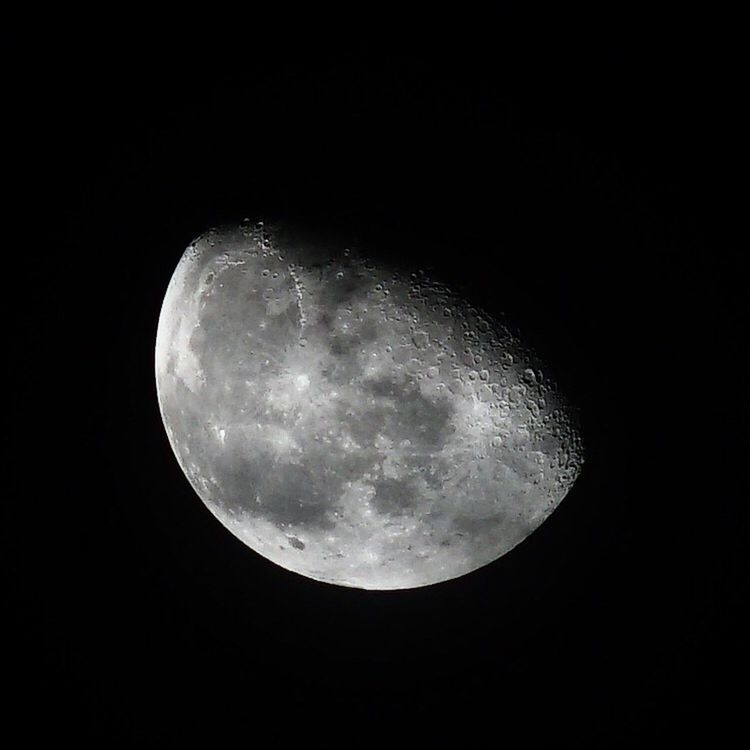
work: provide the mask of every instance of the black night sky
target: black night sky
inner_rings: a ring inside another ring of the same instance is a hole
[[[745,467],[739,440],[744,372],[736,366],[746,265],[739,252],[740,82],[732,41],[696,27],[640,39],[611,19],[564,43],[552,27],[539,37],[509,12],[470,29],[391,39],[376,33],[286,33],[277,25],[229,42],[207,32],[205,43],[127,32],[97,37],[7,33],[5,76],[17,197],[31,198],[33,218],[20,220],[26,239],[12,251],[30,286],[31,312],[18,316],[25,362],[19,385],[33,395],[21,425],[26,462],[10,504],[6,597],[16,636],[6,642],[9,716],[31,734],[99,747],[201,746],[342,739],[351,748],[380,732],[393,743],[454,736],[471,748],[487,730],[490,742],[544,746],[542,737],[590,740],[598,747],[632,746],[705,732],[716,739],[739,721],[746,638],[739,625],[743,531],[739,516]],[[233,538],[204,508],[175,462],[158,413],[153,370],[155,327],[166,284],[186,244],[209,226],[245,218],[289,222],[312,234],[339,237],[433,271],[489,311],[506,313],[542,355],[579,411],[588,456],[581,478],[551,518],[520,546],[490,566],[455,581],[407,592],[365,592],[319,584],[276,567]]]

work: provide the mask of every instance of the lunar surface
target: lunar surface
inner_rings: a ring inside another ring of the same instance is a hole
[[[524,539],[549,516],[574,483],[582,462],[581,441],[568,412],[542,367],[507,328],[423,273],[398,271],[344,248],[314,249],[258,224],[206,232],[187,248],[171,279],[160,315],[156,345],[156,379],[161,414],[174,454],[194,489],[220,522],[253,550],[286,569],[325,582],[367,589],[397,589],[417,587],[455,578],[494,561]]]

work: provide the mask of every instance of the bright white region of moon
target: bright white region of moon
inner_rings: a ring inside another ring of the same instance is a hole
[[[576,479],[582,463],[581,439],[554,385],[510,330],[423,273],[404,273],[345,250],[324,253],[255,225],[206,232],[188,247],[173,274],[161,309],[156,342],[156,383],[161,414],[171,446],[192,487],[220,522],[253,550],[286,569],[320,581],[366,589],[400,589],[418,587],[458,577],[496,560],[528,536],[560,503]]]

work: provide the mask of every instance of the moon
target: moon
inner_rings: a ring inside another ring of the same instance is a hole
[[[190,484],[214,516],[232,533],[260,555],[290,571],[331,584],[377,590],[415,588],[459,577],[494,561],[527,537],[560,503],[578,476],[583,460],[582,443],[570,411],[537,360],[507,327],[422,271],[409,273],[338,246],[325,247],[293,238],[281,228],[244,224],[207,232],[187,247],[169,283],[159,318],[155,357],[158,402],[169,442]]]

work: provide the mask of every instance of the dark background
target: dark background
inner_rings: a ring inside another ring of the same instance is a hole
[[[14,447],[20,448],[10,517],[6,592],[17,637],[7,643],[11,717],[31,734],[141,747],[258,739],[331,741],[345,726],[348,745],[359,746],[376,731],[400,742],[404,725],[424,741],[453,733],[470,747],[485,730],[496,745],[516,736],[533,745],[544,736],[587,738],[604,747],[707,732],[715,739],[739,721],[746,642],[738,621],[742,584],[740,503],[746,470],[740,450],[744,372],[738,368],[740,299],[746,286],[740,248],[740,57],[726,33],[667,25],[648,39],[623,30],[618,18],[550,26],[544,37],[509,13],[466,30],[425,31],[394,40],[380,34],[287,32],[284,25],[185,36],[147,33],[8,35],[6,76],[11,126],[8,161],[19,168],[13,190],[32,210],[19,223],[26,239],[11,252],[9,285],[27,300],[16,319],[24,365],[13,369],[24,394]],[[324,585],[287,572],[258,556],[225,531],[199,502],[173,458],[157,411],[152,352],[160,303],[172,272],[188,241],[211,225],[246,218],[281,221],[421,267],[426,265],[489,311],[506,313],[540,353],[579,410],[587,451],[583,474],[560,507],[529,539],[499,561],[459,580],[407,592],[365,592]]]

